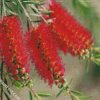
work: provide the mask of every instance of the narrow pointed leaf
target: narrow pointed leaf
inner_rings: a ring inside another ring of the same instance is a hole
[[[27,1],[23,1],[23,4],[30,4],[39,5],[43,5],[45,3],[43,2],[39,2]]]
[[[46,97],[51,97],[51,94],[50,93],[42,92],[37,94],[39,95],[37,96]]]
[[[85,7],[89,7],[89,5],[87,1],[88,0],[78,0],[82,6],[83,5]]]
[[[76,97],[77,98],[79,99],[77,100],[90,100],[91,97],[89,96],[84,95],[84,94],[77,91],[70,91],[72,92],[72,96]]]

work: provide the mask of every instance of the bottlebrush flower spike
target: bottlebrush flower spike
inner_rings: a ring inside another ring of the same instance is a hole
[[[82,55],[86,55],[88,50],[89,49],[91,48],[93,41],[91,37],[91,35],[89,31],[81,25],[80,24],[77,20],[76,22],[76,19],[72,18],[74,17],[70,15],[68,11],[64,9],[61,5],[54,0],[50,0],[50,7],[49,9],[53,12],[50,14],[50,18],[52,18],[52,22],[50,26],[52,29],[55,35],[56,34],[57,34],[59,38],[58,41],[60,38],[60,41],[63,41],[66,46],[66,51],[70,52],[73,55],[77,55],[81,56]]]
[[[41,57],[41,50],[38,48],[42,48],[40,46],[40,40],[37,36],[36,31],[37,30],[33,29],[31,30],[28,32],[27,32],[25,37],[26,39],[27,49],[29,50],[31,57],[33,63],[35,63],[36,68],[40,76],[46,81],[48,81],[48,82],[51,86],[53,83],[53,81],[52,76],[50,72],[47,68],[45,62],[43,62],[43,59]]]
[[[15,79],[18,80],[22,78],[28,79],[29,78],[27,74],[29,73],[29,59],[28,54],[27,54],[25,45],[23,40],[22,31],[19,20],[17,16],[5,16],[0,26],[0,33],[1,37],[0,41],[1,53],[5,63],[6,63],[7,68],[8,72],[10,72]]]
[[[64,74],[64,68],[61,61],[60,57],[58,55],[57,48],[52,38],[50,31],[48,27],[45,23],[41,23],[38,27],[36,31],[37,32],[37,36],[40,38],[42,50],[40,51],[43,51],[43,55],[42,57],[43,61],[46,63],[47,69],[51,72],[52,78],[53,76],[54,81],[59,80],[60,82],[63,78]]]
[[[35,32],[31,32],[31,35],[30,35],[32,39],[31,40],[28,44],[29,48],[31,48],[30,51],[31,49],[31,53],[33,57],[33,59],[36,65],[36,67],[39,73],[44,79],[44,80],[48,80],[49,84],[51,85],[54,83],[52,82],[60,81],[58,82],[63,84],[64,82],[63,78],[64,74],[64,68],[61,62],[61,60],[59,56],[58,57],[57,49],[54,42],[53,42],[50,31],[48,27],[45,23],[41,23],[36,29]]]

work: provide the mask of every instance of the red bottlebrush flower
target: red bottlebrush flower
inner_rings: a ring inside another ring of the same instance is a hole
[[[26,39],[27,47],[30,53],[33,63],[35,63],[36,67],[37,70],[40,76],[46,81],[48,81],[48,82],[51,86],[53,83],[52,75],[51,74],[49,70],[48,70],[46,65],[44,61],[43,63],[43,59],[41,57],[41,50],[39,49],[40,47],[40,40],[37,36],[36,31],[34,28],[32,31],[28,32],[27,33],[25,37]]]
[[[0,34],[2,38],[0,40],[1,53],[5,63],[6,63],[7,67],[7,70],[12,74],[15,79],[19,79],[23,77],[21,76],[24,76],[25,74],[25,77],[28,72],[29,74],[29,57],[27,51],[26,53],[26,48],[23,40],[22,31],[19,20],[17,16],[5,16],[0,26]]]
[[[58,77],[61,78],[64,76],[64,68],[61,61],[60,57],[58,55],[57,49],[55,44],[52,38],[50,31],[48,27],[45,23],[41,23],[38,27],[36,31],[38,37],[40,38],[42,50],[43,50],[43,58],[42,58],[45,62],[48,69],[48,71],[49,69],[51,73],[53,78],[54,78],[54,82]]]
[[[63,41],[66,46],[66,50],[70,52],[73,55],[79,55],[86,54],[87,49],[90,49],[93,42],[92,38],[91,40],[91,35],[89,31],[81,25],[80,24],[77,20],[72,17],[67,10],[66,10],[58,3],[54,0],[50,0],[50,9],[52,12],[50,16],[51,19],[52,17],[52,21],[51,25],[50,25],[55,35],[56,33],[59,37],[60,41]]]
[[[54,81],[55,82],[59,77],[59,81],[61,81],[63,79],[64,73],[64,68],[61,62],[61,60],[59,56],[58,55],[56,46],[52,39],[50,31],[48,27],[45,23],[41,23],[37,28],[35,31],[31,32],[30,36],[31,36],[30,42],[28,42],[28,45],[31,52],[31,54],[36,65],[36,67],[39,73],[44,79],[44,80],[48,80],[49,84],[52,85]]]

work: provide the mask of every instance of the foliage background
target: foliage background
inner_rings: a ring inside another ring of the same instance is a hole
[[[86,66],[86,62],[83,61],[78,59],[77,57],[72,57],[70,54],[64,55],[60,52],[61,57],[63,58],[66,69],[66,78],[69,82],[72,78],[71,87],[71,88],[81,91],[90,96],[92,96],[91,100],[100,100],[100,67],[91,62],[91,64],[89,64],[89,70],[87,73]],[[79,11],[78,12],[79,8],[77,9],[73,8],[72,0],[59,0],[63,5],[66,8],[81,22],[84,26],[90,29],[93,35],[95,41],[95,45],[98,46],[100,46],[100,21],[97,20],[95,16],[96,16],[95,14],[91,16],[91,15],[87,18],[83,17],[88,15],[85,15],[79,14],[83,11]],[[63,94],[57,98],[55,98],[55,97],[59,90],[55,85],[53,88],[48,87],[48,85],[46,84],[44,84],[43,80],[41,80],[38,76],[35,71],[31,73],[34,80],[34,88],[37,89],[35,90],[40,92],[43,91],[50,92],[53,96],[49,98],[43,98],[43,100],[70,100],[70,98]],[[21,99],[22,100],[28,100],[29,98],[28,94],[28,90],[29,89],[25,88],[21,90],[16,90],[16,88],[14,87],[10,87]],[[86,0],[91,4],[92,8],[93,9],[95,10],[98,17],[100,18],[100,8],[99,3],[100,5],[100,0]],[[11,100],[15,100],[16,99],[12,96],[13,99]],[[93,17],[92,19],[91,21],[91,17]],[[79,0],[75,0],[77,1]]]

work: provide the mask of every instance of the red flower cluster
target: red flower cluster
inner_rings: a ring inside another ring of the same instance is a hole
[[[4,18],[0,24],[0,46],[1,52],[0,52],[3,58],[5,63],[6,63],[8,72],[10,72],[15,79],[17,80],[23,77],[24,78],[29,78],[25,76],[27,76],[27,73],[29,73],[29,59],[28,55],[26,51],[25,45],[23,40],[22,31],[19,20],[17,16],[8,16],[4,17]]]
[[[61,61],[60,57],[58,55],[56,46],[52,38],[50,31],[48,27],[45,23],[41,23],[36,29],[35,31],[34,29],[26,36],[31,36],[28,39],[28,47],[32,56],[32,58],[34,61],[36,65],[36,67],[39,73],[44,79],[45,80],[47,80],[48,81],[50,85],[54,84],[52,83],[58,81],[63,84],[64,80],[63,81],[64,72],[64,68]]]
[[[64,53],[68,52],[72,54],[73,55],[85,56],[91,47],[93,42],[93,40],[91,38],[90,32],[82,26],[69,14],[67,10],[63,9],[61,5],[55,1],[53,0],[49,0],[51,1],[49,7],[50,5],[49,9],[53,11],[52,12],[50,15],[51,16],[46,16],[46,18],[47,20],[52,19],[52,22],[48,25],[45,24],[47,23],[42,22],[37,26],[39,27],[34,28],[26,33],[25,38],[24,38],[26,43],[24,44],[20,23],[17,17],[15,16],[6,16],[0,23],[0,52],[7,66],[7,70],[11,73],[15,79],[23,78],[21,77],[26,76],[27,73],[29,73],[29,56],[27,52],[27,50],[30,54],[32,62],[35,63],[36,67],[37,70],[41,77],[46,81],[52,86],[53,83],[57,84],[58,86],[60,85],[62,86],[63,85],[65,81],[63,77],[64,77],[64,72],[65,72],[61,59],[58,54],[58,50],[62,50]],[[28,50],[25,49],[27,48]]]
[[[77,55],[81,56],[86,54],[88,49],[90,48],[93,42],[92,38],[91,40],[91,35],[89,31],[85,28],[78,23],[80,22],[78,22],[71,16],[67,10],[63,9],[63,7],[58,3],[54,0],[49,0],[51,1],[50,4],[50,9],[52,12],[50,16],[50,17],[52,20],[52,22],[50,26],[52,31],[53,31],[54,35],[56,35],[56,37],[55,37],[59,44],[60,41],[60,44],[63,44],[62,46],[60,45],[59,48],[64,51],[65,54],[67,51],[71,53],[73,55]]]

